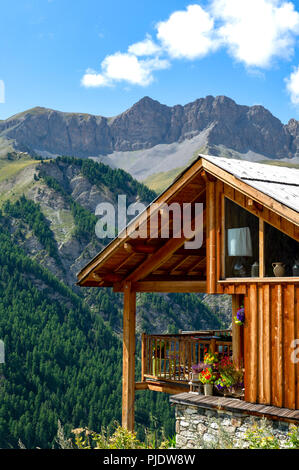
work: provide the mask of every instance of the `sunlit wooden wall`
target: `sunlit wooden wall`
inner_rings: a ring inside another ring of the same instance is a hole
[[[289,282],[285,284],[277,283],[253,283],[248,286],[245,302],[246,321],[244,327],[245,355],[244,359],[245,371],[245,400],[249,402],[271,404],[275,406],[293,409],[299,409],[299,363],[295,364],[299,357],[299,346],[293,343],[299,336],[299,284]],[[296,355],[296,347],[298,352]]]

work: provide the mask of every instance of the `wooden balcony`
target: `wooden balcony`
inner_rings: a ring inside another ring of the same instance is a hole
[[[136,384],[136,389],[149,388],[146,385],[151,383],[156,385],[155,389],[157,390],[157,382],[160,384],[161,391],[166,391],[162,384],[171,385],[179,385],[187,387],[191,379],[192,365],[203,362],[205,350],[209,350],[212,352],[217,352],[221,355],[225,355],[232,356],[232,339],[230,330],[211,330],[207,331],[186,332],[179,334],[167,335],[152,335],[142,334],[142,341],[141,383]]]

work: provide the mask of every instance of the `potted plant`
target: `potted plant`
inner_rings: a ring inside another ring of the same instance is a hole
[[[216,374],[214,372],[212,367],[207,367],[199,373],[199,378],[200,382],[204,385],[204,395],[213,395],[213,385],[217,378]]]
[[[226,356],[218,363],[218,373],[219,377],[215,382],[215,387],[221,394],[226,395],[238,396],[239,397],[243,395],[244,386],[243,371],[240,369],[236,369],[230,357]]]
[[[199,380],[199,376],[200,372],[206,368],[207,366],[208,365],[203,362],[200,362],[197,364],[192,365],[191,370],[192,368],[192,381],[197,381]]]
[[[196,386],[197,388],[198,386],[198,392],[199,394],[203,394],[203,384],[200,382],[199,377],[200,373],[208,366],[204,362],[200,362],[197,364],[192,365],[191,370],[192,368],[191,377],[191,384]]]

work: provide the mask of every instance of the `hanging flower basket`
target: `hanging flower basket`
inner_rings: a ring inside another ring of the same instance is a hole
[[[243,306],[241,306],[237,311],[237,313],[235,317],[234,318],[235,324],[239,325],[240,326],[244,325],[245,319],[245,310]]]

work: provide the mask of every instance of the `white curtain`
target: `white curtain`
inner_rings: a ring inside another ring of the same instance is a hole
[[[244,227],[240,228],[228,229],[228,256],[252,256],[252,244],[250,231],[249,227]]]

